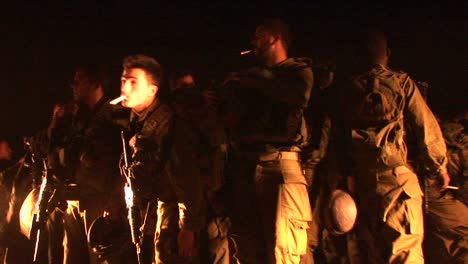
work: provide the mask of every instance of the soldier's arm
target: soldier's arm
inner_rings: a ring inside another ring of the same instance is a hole
[[[178,254],[181,256],[192,256],[194,247],[194,233],[201,228],[202,206],[202,187],[197,161],[198,152],[197,145],[197,138],[195,134],[191,129],[190,126],[180,119],[174,120],[174,126],[171,132],[173,137],[170,152],[170,173],[169,178],[177,199],[179,210],[179,224],[180,230],[177,237],[178,247]]]
[[[172,125],[172,120],[171,115],[167,115],[159,120],[158,121],[158,125],[153,129],[151,134],[147,135],[148,131],[144,132],[139,132],[130,139],[129,144],[133,150],[132,158],[130,164],[133,173],[136,179],[143,180],[150,175],[157,175],[162,173],[164,169],[163,156],[168,150],[170,143],[170,136]],[[151,119],[147,122],[153,121]]]
[[[447,172],[446,167],[447,162],[446,153],[447,152],[445,142],[440,127],[436,118],[426,103],[415,83],[410,78],[404,88],[405,90],[406,98],[405,115],[408,121],[412,123],[420,152],[424,157],[425,164],[431,174],[438,175],[443,174]]]
[[[173,138],[173,143],[171,151],[171,155],[172,169],[170,177],[173,184],[178,199],[180,215],[180,220],[181,228],[194,231],[200,228],[202,201],[202,188],[197,156],[199,151],[198,139],[192,128],[184,120],[178,119],[174,121]]]

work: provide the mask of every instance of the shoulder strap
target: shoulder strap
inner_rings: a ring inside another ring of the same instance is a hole
[[[398,108],[394,119],[389,122],[379,133],[381,135],[376,138],[379,138],[378,142],[376,142],[377,146],[383,146],[387,142],[389,142],[390,135],[394,136],[391,142],[397,144],[401,146],[404,144],[403,140],[404,134],[403,113],[405,105],[405,92],[404,88],[407,84],[410,78],[406,73],[403,83],[399,83],[398,88],[402,96],[400,99],[400,102],[398,102]],[[397,76],[399,80],[401,76]]]

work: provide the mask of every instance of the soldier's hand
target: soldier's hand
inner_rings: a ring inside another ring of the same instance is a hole
[[[436,188],[437,187],[439,191],[444,191],[449,185],[450,181],[450,177],[448,173],[448,172],[443,170],[439,172],[439,175]]]
[[[129,141],[129,143],[128,143],[130,147],[132,147],[134,150],[136,147],[136,135],[134,135]]]
[[[194,243],[194,235],[193,231],[184,229],[180,229],[177,240],[178,242],[178,250],[179,256],[187,257],[188,256],[192,256],[192,254]]]
[[[313,184],[314,180],[315,173],[315,169],[310,167],[305,167],[303,171],[307,184],[308,187],[311,188]]]
[[[65,106],[60,104],[55,104],[57,105],[54,105],[52,117],[54,121],[55,119],[63,117],[65,113]]]
[[[146,137],[144,137],[140,135],[134,135],[129,141],[129,146],[132,147],[134,153],[141,151],[149,151],[157,149],[158,147],[156,144]]]
[[[354,197],[356,194],[355,178],[351,176],[348,176],[347,179],[347,188],[350,194]]]

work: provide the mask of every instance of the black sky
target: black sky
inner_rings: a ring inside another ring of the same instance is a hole
[[[291,52],[293,56],[309,56],[315,58],[334,56],[341,62],[350,51],[350,44],[359,29],[372,26],[383,29],[389,34],[393,53],[392,64],[408,72],[416,79],[430,82],[430,103],[436,113],[442,116],[466,109],[468,65],[467,3],[443,1],[410,6],[392,1],[387,4],[342,3],[338,1],[290,1],[283,3],[234,2],[229,4],[219,1],[208,4],[189,3],[181,4],[160,4],[142,5],[128,1],[127,4],[77,4],[45,5],[44,2],[2,9],[0,31],[2,37],[0,45],[1,66],[0,135],[18,139],[25,135],[30,135],[47,123],[50,115],[52,104],[70,95],[68,84],[71,69],[81,60],[93,60],[108,64],[113,73],[114,84],[113,91],[117,94],[121,58],[130,53],[145,53],[156,57],[168,71],[177,67],[191,68],[205,76],[218,76],[246,65],[247,59],[238,57],[238,52],[249,47],[249,40],[256,22],[267,16],[281,16],[289,22],[295,37]]]

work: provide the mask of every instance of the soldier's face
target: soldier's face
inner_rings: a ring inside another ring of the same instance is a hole
[[[195,81],[192,75],[191,74],[187,74],[185,75],[180,77],[174,80],[174,82],[171,88],[171,91],[174,91],[191,87],[195,86]]]
[[[253,38],[251,43],[252,43],[254,50],[254,52],[256,56],[261,58],[266,57],[272,46],[274,42],[274,37],[262,26],[258,26],[256,30]]]
[[[138,112],[142,111],[148,107],[153,101],[158,88],[156,85],[151,83],[145,71],[141,69],[137,68],[133,68],[129,69],[125,69],[122,74],[121,79],[121,95],[127,97],[122,101],[122,105],[125,107],[131,108]]]
[[[73,93],[74,100],[78,102],[81,102],[85,100],[90,94],[93,88],[93,85],[89,82],[88,78],[83,70],[77,70],[74,75],[73,81],[71,85]]]

